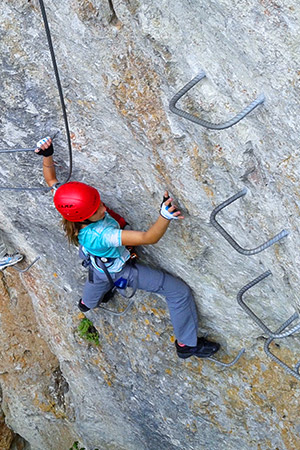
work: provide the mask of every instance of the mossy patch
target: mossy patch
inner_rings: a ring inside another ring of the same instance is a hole
[[[99,336],[98,332],[91,321],[87,318],[83,318],[80,322],[78,326],[77,330],[79,333],[80,337],[81,337],[91,343],[98,346],[99,344]]]

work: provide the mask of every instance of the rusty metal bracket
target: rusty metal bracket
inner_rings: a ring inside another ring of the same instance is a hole
[[[171,100],[169,104],[169,107],[172,112],[177,115],[191,121],[208,129],[221,130],[228,128],[236,124],[249,114],[252,111],[257,107],[264,102],[265,98],[263,94],[259,95],[254,101],[245,108],[238,114],[231,119],[225,122],[218,124],[213,123],[203,120],[196,116],[176,107],[176,104],[179,100],[182,97],[194,86],[206,76],[205,72],[202,71],[183,87]]]
[[[247,189],[245,188],[239,192],[223,202],[213,210],[210,216],[210,222],[219,232],[236,251],[242,254],[247,256],[256,254],[266,249],[283,238],[289,234],[287,230],[283,230],[272,238],[267,241],[263,244],[255,248],[251,249],[246,249],[242,248],[224,228],[217,222],[216,217],[219,212],[226,207],[247,193]]]

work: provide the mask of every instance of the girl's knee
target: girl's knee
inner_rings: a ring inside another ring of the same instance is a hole
[[[186,297],[193,297],[193,295],[191,289],[186,283],[182,282],[183,287],[182,288],[182,294]]]
[[[184,298],[192,296],[192,292],[190,287],[183,281],[180,279],[175,277],[168,274],[166,274],[164,282],[164,289],[169,292],[172,293],[176,294],[177,297],[182,297]]]

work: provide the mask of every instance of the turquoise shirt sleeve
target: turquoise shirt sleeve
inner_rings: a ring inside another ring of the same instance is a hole
[[[118,247],[122,246],[121,237],[121,231],[120,229],[112,228],[106,228],[100,233],[94,230],[94,246],[97,247],[97,240],[99,243],[99,248],[108,247]]]
[[[113,266],[109,266],[109,272],[117,272],[121,270],[125,263],[130,257],[130,253],[122,243],[121,235],[122,233],[117,222],[106,213],[105,218],[97,222],[92,223],[81,229],[78,236],[79,242],[90,254],[101,257],[111,258],[115,259]]]

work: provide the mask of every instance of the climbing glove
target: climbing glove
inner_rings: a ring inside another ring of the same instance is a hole
[[[177,210],[176,208],[171,214],[168,210],[169,209],[171,205],[167,206],[166,207],[165,202],[171,197],[167,196],[163,196],[163,200],[161,204],[160,213],[161,216],[168,220],[178,219],[178,217],[173,215]]]
[[[40,148],[41,146],[45,144],[50,137],[47,137],[42,139],[36,144],[37,146],[37,148],[41,149],[37,152],[36,153],[42,156],[48,157],[49,156],[53,155],[54,149],[52,143],[50,145],[47,149],[44,150]]]

